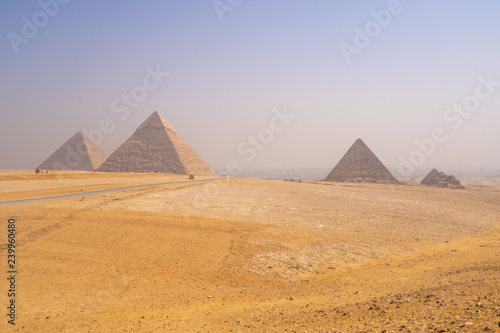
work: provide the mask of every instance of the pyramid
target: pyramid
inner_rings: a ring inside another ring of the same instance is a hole
[[[98,168],[108,157],[108,155],[82,132],[78,132],[67,141],[39,166],[38,168],[44,170],[68,170],[91,171]]]
[[[429,173],[421,182],[421,185],[441,187],[447,187],[457,189],[464,189],[465,187],[461,185],[460,181],[456,179],[454,175],[447,175],[441,172],[434,168]]]
[[[366,145],[361,139],[357,139],[354,143],[334,168],[325,179],[325,181],[350,182],[361,182],[394,184],[398,184],[399,182]]]
[[[441,178],[441,171],[440,173],[437,169],[433,168],[425,178],[421,181],[421,185],[427,185],[431,186],[434,180]],[[445,176],[444,178],[446,178]]]
[[[190,174],[217,175],[180,136],[170,124],[156,111],[142,123],[127,141],[117,148],[101,166],[97,171],[110,172],[156,172],[180,174]]]

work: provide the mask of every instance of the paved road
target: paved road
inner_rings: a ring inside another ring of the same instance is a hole
[[[151,184],[147,184],[130,186],[98,190],[84,192],[80,192],[60,195],[44,197],[32,198],[15,200],[5,201],[0,201],[0,206],[18,204],[33,202],[53,200],[63,199],[103,193],[116,191],[120,191],[144,187],[156,186],[173,184],[184,183],[200,182],[211,181],[221,179],[219,178],[209,178],[211,179],[195,180],[177,181]]]

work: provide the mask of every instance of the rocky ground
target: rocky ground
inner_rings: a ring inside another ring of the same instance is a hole
[[[39,332],[408,332],[472,332],[500,330],[500,193],[495,181],[480,180],[481,188],[457,190],[395,185],[323,183],[249,179],[223,179],[209,183],[175,184],[59,200],[0,207],[0,219],[16,218],[19,270],[17,326],[11,327],[5,318],[0,322],[0,331]],[[96,174],[60,173],[44,179],[22,172],[2,172],[0,176],[0,200],[49,195],[147,182],[152,183],[184,179],[180,176],[147,174]],[[2,280],[0,302],[6,305],[8,284]],[[6,250],[7,228],[1,228],[0,234],[2,253]],[[466,186],[474,185],[474,179],[466,179]]]

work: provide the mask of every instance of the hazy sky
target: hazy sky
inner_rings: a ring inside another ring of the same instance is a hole
[[[215,171],[222,172],[229,161],[235,161],[244,169],[332,168],[359,136],[391,170],[406,169],[439,168],[446,172],[466,170],[500,170],[500,4],[499,0],[481,1],[450,0],[444,1],[405,0],[399,1],[272,1],[266,0],[116,1],[0,1],[0,76],[0,169],[33,169],[79,130],[96,133],[103,118],[112,124],[98,143],[110,155],[156,109]]]

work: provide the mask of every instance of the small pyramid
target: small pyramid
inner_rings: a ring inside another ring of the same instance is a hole
[[[387,183],[385,184],[398,184],[399,182],[382,163],[370,149],[366,145],[361,139],[357,139],[354,143],[334,168],[325,179],[325,181],[350,182]]]
[[[108,155],[82,132],[78,132],[67,141],[39,166],[38,168],[44,170],[67,170],[90,171],[98,168],[108,157]]]
[[[215,173],[180,136],[170,124],[155,110],[137,129],[127,141],[117,148],[101,166],[97,171],[110,172],[156,172],[180,174],[188,174],[215,175]]]
[[[433,168],[425,178],[421,181],[421,185],[432,185],[432,183],[435,179],[440,178],[441,178],[441,171],[440,173],[437,169]]]
[[[429,173],[421,182],[421,185],[440,187],[447,187],[457,189],[464,189],[465,187],[461,185],[460,181],[452,175],[447,175],[441,172],[434,168]]]

